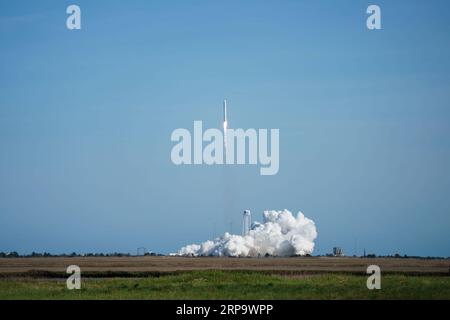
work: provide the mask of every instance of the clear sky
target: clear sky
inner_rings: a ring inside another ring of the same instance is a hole
[[[203,241],[226,231],[241,232],[241,211],[250,208],[254,219],[260,219],[263,209],[300,210],[317,223],[316,254],[330,252],[333,246],[342,246],[347,254],[367,253],[450,256],[450,1],[135,1],[0,1],[0,251],[101,252],[135,252],[138,246],[161,252],[173,252],[186,244]],[[175,166],[170,160],[172,130],[185,127],[192,130],[193,120],[202,120],[206,128],[221,126],[223,97],[229,99],[228,120],[232,128],[280,128],[280,170],[276,176],[260,176],[258,166]],[[82,30],[69,31],[66,27],[66,6],[77,3],[82,11]],[[366,28],[367,5],[378,4],[382,11],[382,30],[370,31]]]

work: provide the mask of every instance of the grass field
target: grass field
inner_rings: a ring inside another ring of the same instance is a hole
[[[382,276],[382,290],[368,290],[366,286],[367,277],[359,275],[341,274],[301,275],[280,275],[270,274],[253,271],[191,271],[155,277],[133,278],[83,278],[81,290],[70,290],[66,289],[65,279],[5,278],[0,278],[0,299],[450,299],[450,277],[390,275]]]
[[[344,257],[340,258],[315,257],[269,258],[222,258],[150,257],[102,257],[0,258],[0,299],[450,299],[450,259],[407,259],[377,258],[373,259]],[[77,265],[81,267],[82,289],[70,291],[66,287],[66,268],[70,265]],[[367,277],[366,270],[368,265],[379,265],[382,273],[381,290],[368,290],[366,286]]]
[[[392,272],[405,273],[449,275],[450,265],[450,259],[410,259],[376,258],[326,257],[301,257],[279,258],[261,258],[193,257],[172,257],[166,256],[160,257],[141,256],[137,257],[81,257],[17,258],[0,258],[0,275],[12,273],[21,273],[36,270],[64,273],[68,265],[78,265],[83,272],[165,272],[199,270],[240,270],[263,271],[285,271],[318,273],[339,272],[366,273],[367,266],[374,264],[380,266],[382,272]]]

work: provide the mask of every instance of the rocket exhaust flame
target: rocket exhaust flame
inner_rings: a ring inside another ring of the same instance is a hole
[[[227,125],[228,127],[227,121],[224,121],[223,124],[224,138],[224,142],[225,154],[227,151]]]
[[[227,151],[227,130],[228,126],[227,117],[227,103],[226,98],[223,103],[223,110],[224,116],[223,127],[224,137],[224,141],[225,155]]]

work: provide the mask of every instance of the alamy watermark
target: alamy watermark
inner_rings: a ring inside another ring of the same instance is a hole
[[[368,278],[366,284],[367,288],[370,290],[378,289],[377,290],[381,289],[381,270],[379,266],[375,265],[371,265],[367,267],[367,271],[366,272],[367,274],[371,274]]]
[[[193,138],[189,129],[181,128],[175,129],[171,135],[171,141],[178,143],[173,146],[171,153],[171,160],[176,165],[206,164],[207,165],[230,165],[235,164],[242,165],[246,164],[255,165],[260,164],[260,175],[274,175],[278,173],[279,169],[279,129],[270,129],[270,137],[268,129],[229,129],[225,127],[224,132],[222,130],[215,128],[206,129],[203,133],[203,125],[202,121],[194,121],[193,130]]]
[[[66,10],[66,13],[71,15],[67,17],[66,21],[66,25],[67,29],[72,30],[80,30],[81,28],[81,8],[77,5],[69,5]]]
[[[366,12],[371,15],[367,18],[366,23],[368,29],[371,30],[380,30],[381,28],[381,10],[380,6],[376,5],[369,5],[366,11]]]
[[[81,9],[79,5],[72,4],[67,7],[66,12],[69,15],[66,20],[66,25],[67,29],[72,30],[81,30]],[[381,9],[379,5],[372,4],[367,7],[366,12],[369,16],[366,21],[366,25],[369,30],[381,30]]]
[[[81,270],[79,266],[75,265],[71,265],[67,267],[66,272],[66,273],[71,274],[67,279],[66,281],[66,285],[68,290],[72,290],[76,289],[77,290],[81,289]]]

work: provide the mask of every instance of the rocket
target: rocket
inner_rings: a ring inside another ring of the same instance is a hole
[[[224,99],[223,104],[223,110],[224,122],[224,126],[226,126],[227,122],[227,103],[226,99]]]
[[[224,141],[225,155],[227,152],[227,129],[228,125],[227,120],[227,103],[226,99],[224,99],[223,104],[223,115],[224,119],[223,124]]]

